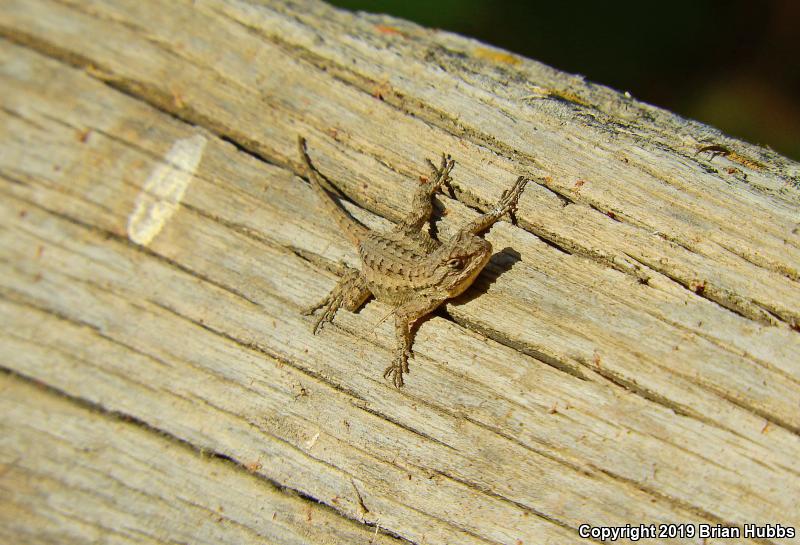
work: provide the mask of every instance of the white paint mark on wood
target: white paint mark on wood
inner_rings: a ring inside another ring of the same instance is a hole
[[[310,440],[306,442],[306,447],[309,451],[315,445],[320,435],[320,432],[317,432]]]
[[[155,238],[169,219],[177,210],[188,186],[202,157],[207,141],[203,135],[197,134],[188,138],[178,140],[164,157],[164,161],[155,167],[145,183],[141,193],[137,196],[133,210],[128,219],[127,232],[130,239],[139,245],[147,245]]]

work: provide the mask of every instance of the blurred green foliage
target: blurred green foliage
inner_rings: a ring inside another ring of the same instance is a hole
[[[634,97],[715,126],[726,133],[767,146],[798,160],[800,153],[800,2],[789,0],[767,2],[678,0],[667,2],[581,2],[457,0],[424,1],[416,0],[332,0],[332,4],[349,9],[394,15],[430,27],[441,28],[472,37],[543,62],[561,70],[582,74],[592,81],[630,92]]]

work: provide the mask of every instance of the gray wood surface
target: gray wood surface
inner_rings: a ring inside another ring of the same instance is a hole
[[[467,39],[388,18],[344,13],[317,2],[0,0],[0,366],[0,537],[18,543],[579,543],[578,526],[677,522],[800,525],[800,166],[788,159],[573,76]],[[391,308],[373,301],[357,314],[342,312],[315,337],[300,311],[335,285],[334,263],[359,264],[355,251],[322,211],[299,171],[294,141],[304,134],[317,165],[346,192],[351,213],[370,227],[385,227],[405,214],[428,159],[447,151],[455,157],[454,196],[441,196],[436,228],[442,234],[484,209],[521,173],[534,178],[521,199],[517,225],[500,221],[487,236],[498,252],[472,289],[419,326],[406,387],[398,391],[380,376],[393,351]],[[669,543],[731,543],[695,537]],[[762,542],[800,543],[798,538]]]

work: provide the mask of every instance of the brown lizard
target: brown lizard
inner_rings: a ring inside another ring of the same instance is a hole
[[[315,335],[325,322],[331,322],[340,307],[355,312],[372,294],[377,300],[394,306],[396,347],[393,361],[385,370],[384,377],[392,380],[396,388],[403,385],[403,374],[409,372],[408,359],[411,355],[412,329],[415,322],[431,312],[445,301],[462,293],[472,284],[491,256],[492,244],[478,236],[507,213],[513,213],[527,180],[520,175],[510,190],[506,191],[492,210],[469,222],[447,241],[439,241],[431,237],[427,224],[433,211],[432,196],[449,182],[454,163],[450,156],[443,154],[439,167],[428,161],[433,173],[429,181],[418,189],[413,198],[411,213],[393,229],[385,233],[372,232],[351,217],[331,195],[340,193],[313,165],[307,153],[305,139],[300,136],[298,143],[303,167],[314,189],[330,215],[358,249],[363,265],[361,271],[345,266],[343,276],[331,292],[320,302],[304,311],[307,316],[324,307],[314,326]]]

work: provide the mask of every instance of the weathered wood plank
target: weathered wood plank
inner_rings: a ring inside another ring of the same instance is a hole
[[[0,455],[3,465],[0,489],[4,499],[0,511],[0,537],[6,543],[155,543],[178,542],[203,544],[236,543],[272,543],[289,544],[312,543],[400,543],[397,539],[373,532],[312,501],[278,489],[225,460],[210,457],[135,424],[77,405],[42,388],[31,385],[4,373],[0,377]]]
[[[459,150],[458,182],[482,194],[462,197],[468,202],[495,197],[525,162],[506,160],[493,151],[424,123],[383,102],[365,99],[364,93],[321,70],[313,71],[305,61],[286,54],[286,50],[243,31],[241,25],[220,18],[218,11],[190,10],[175,3],[166,9],[154,8],[148,32],[163,32],[161,39],[136,34],[135,17],[144,17],[141,3],[113,5],[103,2],[89,9],[81,2],[80,9],[48,4],[44,17],[24,16],[35,12],[26,4],[15,25],[18,29],[27,23],[60,47],[72,47],[78,55],[92,57],[92,64],[115,70],[111,82],[138,90],[148,99],[170,98],[160,106],[170,108],[191,103],[199,120],[279,163],[293,162],[295,132],[322,136],[334,129],[338,138],[347,135],[345,144],[315,139],[320,167],[345,182],[355,198],[394,218],[408,201],[407,196],[424,157],[436,148]],[[562,227],[584,241],[604,233],[607,240],[598,246],[601,255],[567,246],[568,250],[618,264],[655,253],[657,260],[673,264],[692,276],[693,290],[709,297],[714,291],[713,282],[726,268],[723,258],[701,260],[688,255],[676,262],[675,252],[687,251],[651,233],[650,228],[665,232],[659,224],[643,228],[611,220],[588,205],[564,206],[550,194],[543,201],[551,206],[550,214],[541,209],[541,199],[524,199],[520,219],[543,218],[558,224],[578,210],[590,223],[570,223]],[[575,351],[553,355],[562,366],[571,367],[593,361],[597,351],[611,377],[686,408],[684,387],[678,397],[663,390],[670,387],[656,381],[660,374],[636,372],[646,350],[622,353],[597,344],[598,336],[590,335],[590,344],[574,338],[557,344],[575,346]],[[741,232],[749,237],[752,249],[769,247],[769,232],[781,231],[781,257],[790,269],[800,262],[800,251],[793,248],[799,236],[789,233],[796,224],[796,213],[777,202],[766,215],[757,205],[762,195],[750,191],[737,200],[737,192],[721,193],[736,204],[731,214],[753,216]],[[751,379],[744,389],[735,384],[723,384],[720,393],[760,415],[800,430],[800,414],[793,399],[774,395],[772,382]],[[741,267],[733,273],[736,282],[750,288],[764,282],[763,295],[774,299],[774,304],[800,309],[800,293],[794,280],[757,269],[739,258]],[[492,326],[518,346],[537,354],[545,352],[544,329],[538,315],[535,324],[528,318],[529,327]],[[787,330],[781,343],[790,347],[779,355],[777,365],[797,384],[798,339]],[[717,202],[724,185],[698,165],[693,174],[698,186],[714,183],[699,202],[714,203],[711,214],[725,207]],[[586,158],[598,174],[625,187],[643,183],[640,171],[631,171],[623,179],[604,162]],[[681,277],[681,271],[669,269],[664,275],[638,271],[635,276],[669,292],[675,287],[668,279]],[[212,66],[199,54],[211,47],[204,40],[228,44],[224,63]],[[735,224],[733,217],[695,218],[690,222],[707,226],[707,235]],[[672,200],[653,192],[645,200],[673,215],[685,215]],[[736,300],[765,320],[767,316],[754,310],[745,293],[730,284],[728,302]],[[732,378],[727,371],[708,375],[691,370],[707,386]],[[573,131],[564,125],[562,137],[547,141],[571,141],[586,130],[577,118]],[[95,25],[98,17],[105,23],[96,42],[80,39]],[[693,333],[706,335],[705,327],[692,318],[679,320]],[[265,74],[250,69],[255,57],[269,59]],[[163,48],[174,41],[182,44],[181,55],[164,53]],[[664,355],[678,343],[670,343],[650,365],[664,365]],[[609,253],[608,247],[627,244],[637,238],[636,247]],[[739,343],[737,351],[759,350],[762,343]],[[608,334],[605,307],[597,305],[604,334]],[[217,81],[220,69],[225,75],[215,86],[196,85],[196,81]],[[775,335],[773,330],[760,328],[745,336]],[[186,72],[185,76],[164,81],[163,73]],[[690,202],[698,203],[697,189],[682,196]],[[558,161],[568,161],[571,154],[556,149]],[[773,218],[768,227],[755,224],[761,216]],[[183,60],[192,46],[199,48],[189,63]],[[764,404],[772,401],[785,406],[765,411]],[[695,205],[693,214],[702,215],[708,206]],[[280,12],[262,9],[261,15],[278,17]],[[675,170],[672,157],[662,167],[667,171]],[[649,180],[654,192],[665,184]],[[759,327],[748,320],[740,330]],[[794,195],[794,186],[787,185],[782,192]],[[191,88],[176,90],[167,87],[181,84]],[[695,414],[709,413],[708,407],[699,407]],[[414,135],[398,142],[397,134]],[[209,35],[205,28],[213,28],[219,35]],[[562,318],[554,327],[564,331]],[[113,43],[119,44],[118,56],[114,55]],[[287,17],[270,21],[274,27]],[[57,24],[64,17],[72,24]],[[655,155],[650,162],[662,166]],[[578,303],[569,306],[585,312]],[[611,296],[618,296],[616,282]]]
[[[351,181],[349,193],[390,216],[406,205],[407,199],[389,188],[401,184],[407,188],[409,174],[417,175],[421,159],[437,148],[464,150],[458,183],[466,190],[463,201],[489,200],[521,169],[547,177],[543,184],[575,201],[576,207],[564,204],[543,189],[544,197],[526,200],[529,213],[521,215],[525,226],[575,253],[587,255],[638,276],[650,276],[655,270],[743,314],[771,323],[777,316],[794,323],[797,321],[799,245],[795,209],[785,201],[798,202],[798,165],[762,149],[735,142],[706,128],[684,122],[676,132],[674,118],[600,90],[565,105],[561,101],[524,99],[531,96],[531,83],[554,74],[533,63],[524,63],[518,74],[512,68],[469,58],[477,44],[467,40],[451,51],[428,37],[429,42],[382,35],[372,21],[358,21],[317,4],[316,9],[276,5],[256,7],[244,2],[195,2],[193,8],[174,2],[168,6],[135,3],[81,2],[74,5],[42,1],[38,11],[29,2],[11,2],[6,24],[12,36],[57,49],[74,60],[104,69],[97,75],[140,94],[170,110],[213,127],[264,156],[283,163],[294,160],[294,149],[286,135],[302,130],[309,134],[326,133],[341,143],[331,159],[341,163],[334,172]],[[730,144],[741,162],[719,172],[695,154],[704,141]],[[402,95],[401,108],[383,101],[365,100],[367,93]],[[579,90],[574,78],[561,78],[568,89],[551,89],[560,98]],[[609,119],[603,109],[631,112]],[[402,107],[417,104],[413,118]],[[741,223],[742,207],[754,212]],[[97,33],[97,40],[83,40],[88,31]],[[397,134],[413,134],[413,139],[398,139]],[[352,40],[353,23],[361,40]],[[213,81],[215,86],[197,85],[197,81]],[[360,164],[343,163],[341,154]],[[661,126],[649,120],[670,118]],[[386,55],[390,43],[396,53]]]
[[[233,458],[278,484],[304,492],[355,520],[367,520],[415,542],[452,543],[576,542],[576,525],[670,521],[779,522],[799,527],[800,429],[800,340],[787,324],[797,317],[797,190],[791,181],[796,164],[688,123],[652,109],[521,60],[503,68],[465,55],[478,44],[395,22],[406,36],[389,38],[374,29],[376,19],[355,19],[317,4],[253,6],[231,2],[199,2],[196,11],[182,4],[36,2],[3,6],[0,32],[55,59],[6,43],[0,49],[3,96],[0,155],[2,304],[4,366],[84,400],[129,415],[201,448]],[[324,293],[335,279],[322,271],[325,259],[355,262],[355,253],[323,217],[305,217],[317,205],[309,189],[291,174],[296,133],[308,134],[315,160],[367,209],[351,207],[354,215],[373,227],[402,215],[424,159],[445,148],[457,157],[457,200],[441,198],[448,213],[437,227],[443,233],[499,193],[520,170],[548,176],[524,195],[519,228],[501,222],[488,236],[500,253],[472,291],[420,327],[408,389],[396,392],[379,378],[390,353],[390,325],[380,321],[392,310],[374,303],[312,337],[298,310]],[[134,218],[158,172],[187,184],[180,205],[150,241]],[[737,151],[739,173],[711,172],[708,161],[694,157],[695,143],[712,136]],[[535,81],[573,102],[513,97]],[[382,58],[388,86],[373,98]],[[219,137],[228,138],[276,164],[240,152]],[[62,63],[95,67],[84,73]],[[732,220],[753,215],[745,227]],[[168,114],[203,125],[194,128]]]

